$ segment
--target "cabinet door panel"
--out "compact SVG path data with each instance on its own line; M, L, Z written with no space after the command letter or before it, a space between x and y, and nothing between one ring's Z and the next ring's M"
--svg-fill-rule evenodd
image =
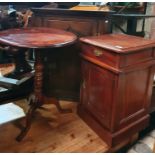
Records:
M147 69L139 70L132 72L127 73L124 75L122 75L122 88L123 92L122 101L120 101L121 104L120 109L117 110L121 113L119 113L120 121L116 121L117 123L119 122L118 126L120 127L118 128L122 128L126 126L132 122L141 118L145 115L147 114L148 106L149 105L147 97L148 93L150 76L150 68L145 68ZM120 95L121 97L121 94Z
M104 126L108 128L110 128L111 120L112 109L112 105L114 97L114 87L115 83L114 76L112 73L92 64L89 66L91 67L89 71L89 79L88 92L89 96L87 104L87 107L95 118Z
M85 105L88 101L88 93L87 89L88 91L88 86L89 72L89 63L83 61L81 62L82 74L81 72L82 75L80 91L80 104L84 104Z

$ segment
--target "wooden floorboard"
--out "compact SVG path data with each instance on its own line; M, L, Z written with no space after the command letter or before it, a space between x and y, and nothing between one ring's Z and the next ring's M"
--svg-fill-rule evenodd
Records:
M22 142L16 142L15 137L19 134L20 130L17 126L24 123L24 118L10 123L5 124L0 126L0 153L8 152L19 153L17 152L30 153L37 152L42 153L59 152L63 152L67 153L72 152L105 152L108 150L108 146L96 135L96 133L91 130L76 114L76 107L77 103L67 102L62 101L61 104L64 107L69 107L73 109L73 113L65 114L60 114L57 110L54 105L49 104L44 106L44 108L37 110L33 122L33 124L28 134ZM23 105L27 105L24 100L17 103Z

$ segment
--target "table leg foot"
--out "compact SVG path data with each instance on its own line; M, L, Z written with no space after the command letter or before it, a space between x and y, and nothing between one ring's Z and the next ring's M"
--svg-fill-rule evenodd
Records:
M61 106L59 101L57 100L55 103L55 104L57 108L60 113L72 113L72 109L63 109Z
M26 116L26 124L24 128L23 128L21 132L16 138L16 140L20 142L26 135L31 127L32 119L34 113L37 108L38 107L34 105L37 105L33 103L30 105L32 105L28 111L27 115Z

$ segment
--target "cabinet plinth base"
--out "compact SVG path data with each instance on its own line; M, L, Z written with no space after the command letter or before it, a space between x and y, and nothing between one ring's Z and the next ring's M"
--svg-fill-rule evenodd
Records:
M108 131L108 129L104 128L96 119L81 105L79 106L78 107L78 111L77 109L78 114L91 128L92 129L108 144L110 148L118 147L117 146L121 143L125 145L128 143L131 138L132 137L140 131L147 127L149 123L149 115L147 115L138 120L134 122L122 129L112 133L113 132ZM121 147L123 147L122 145Z

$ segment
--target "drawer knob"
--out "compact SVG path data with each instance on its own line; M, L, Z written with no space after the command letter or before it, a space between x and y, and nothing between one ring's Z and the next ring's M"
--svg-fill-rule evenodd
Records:
M97 56L101 56L102 55L102 51L98 50L94 50L94 55Z

